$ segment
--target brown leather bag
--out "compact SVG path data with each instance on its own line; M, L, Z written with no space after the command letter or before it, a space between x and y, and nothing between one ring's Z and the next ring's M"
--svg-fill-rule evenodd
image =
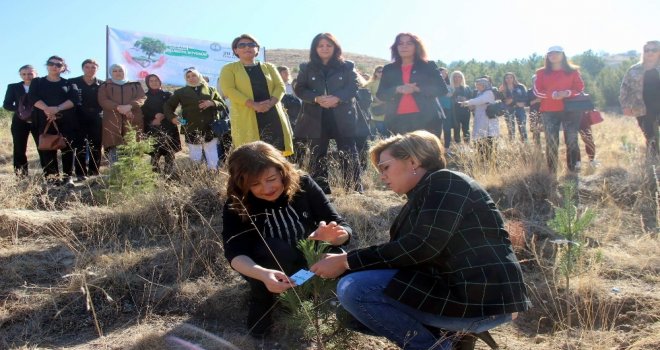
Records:
M39 136L38 150L57 150L65 148L67 144L65 139L63 135L61 134L55 121L49 121L43 131ZM48 134L47 132L52 124L55 128L58 134Z

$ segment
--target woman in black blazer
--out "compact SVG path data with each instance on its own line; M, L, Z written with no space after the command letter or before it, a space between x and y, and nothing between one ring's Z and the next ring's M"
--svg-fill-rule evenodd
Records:
M320 33L313 39L310 50L310 62L301 64L294 90L296 94L303 102L302 113L297 119L294 134L297 139L306 141L311 151L310 174L327 195L331 193L328 181L328 171L327 152L330 139L335 139L340 154L344 186L348 189L361 191L359 162L355 139L358 120L356 105L356 98L358 91L357 75L352 62L343 59L341 46L331 33Z
M27 95L31 81L37 76L36 70L30 65L24 65L19 70L19 74L23 82L9 84L7 88L5 98L3 104L3 108L13 112L11 128L13 147L13 160L14 170L17 176L26 176L28 173L28 162L26 154L28 141L28 137L31 133L35 143L35 147L38 143L38 136L31 119L25 120L20 118L19 113L19 105L28 106Z
M446 84L441 77L438 68L434 62L428 60L424 45L416 35L409 33L399 33L390 49L392 58L394 62L385 66L377 94L378 99L387 103L385 122L387 128L392 132L402 134L406 132L423 129L438 135L442 127L437 98L446 95L448 91Z

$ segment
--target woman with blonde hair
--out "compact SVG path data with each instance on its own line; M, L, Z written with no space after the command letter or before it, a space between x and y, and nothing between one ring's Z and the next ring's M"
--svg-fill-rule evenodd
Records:
M186 86L175 91L169 99L164 103L164 113L166 118L176 125L181 125L181 132L185 137L185 141L188 147L190 159L196 162L201 162L204 155L208 169L217 169L219 159L218 154L218 140L212 129L212 124L219 116L220 111L226 110L226 106L215 88L208 85L202 74L193 67L186 69L184 75L186 82ZM181 105L181 118L177 117L174 110Z
M451 88L453 92L451 96L452 101L455 121L458 126L457 132L458 130L459 139L466 143L470 142L470 122L471 112L468 107L463 107L460 103L470 99L473 97L473 91L467 84L464 76L461 71L454 71L451 75L450 82Z
M230 118L232 127L231 132L233 143L235 147L254 141L261 140L271 144L288 156L293 154L292 131L288 117L280 101L285 94L285 84L276 67L272 64L258 61L257 57L260 47L258 42L252 35L242 34L233 40L232 47L234 54L239 60L233 63L226 64L222 69L220 76L220 84L222 92L231 102Z
M381 64L375 68L371 77L367 83L366 87L371 93L373 100L370 110L371 114L371 124L375 131L382 136L388 136L389 134L385 125L385 103L377 98L376 94L378 90L383 72L383 66Z
M299 240L308 239L324 241L336 247L346 244L350 237L352 230L331 204L319 186L309 177L296 168L273 146L260 140L241 146L232 152L227 161L228 178L227 185L227 200L223 209L223 245L226 257L232 268L248 281L250 292L247 325L249 333L254 336L262 336L268 333L272 325L271 313L277 296L295 285L286 277L307 266L301 251L295 248Z
M516 313L527 310L530 306L521 268L515 255L501 214L491 197L476 181L465 174L447 169L443 146L435 135L423 130L419 130L402 135L396 135L376 143L370 150L372 165L378 169L382 181L394 192L407 197L407 202L391 226L389 242L338 254L330 253L310 269L322 278L335 278L345 273L337 285L337 296L342 306L362 324L406 349L450 348L455 340L433 331L438 328L449 331L483 334L489 329L513 319Z
M137 132L139 137L143 134L144 126L143 114L141 108L146 98L145 93L140 83L136 81L129 81L126 77L126 70L124 66L120 64L112 64L109 69L111 78L105 81L98 89L98 101L103 110L103 114L102 125L103 129L102 136L102 143L109 161L111 165L117 161L117 151L116 147L125 143L124 137L129 127L133 128Z
M620 90L620 95L619 99L624 115L637 117L637 122L645 137L647 148L647 155L654 158L660 156L660 147L658 143L659 136L658 129L658 118L660 118L660 40L649 41L644 45L642 57L639 63L635 64L628 70L623 79Z

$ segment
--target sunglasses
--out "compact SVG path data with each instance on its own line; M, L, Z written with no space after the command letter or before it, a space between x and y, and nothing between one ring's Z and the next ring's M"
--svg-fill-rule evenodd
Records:
M48 61L47 64L47 66L54 66L58 68L62 68L64 66L63 63L57 62Z
M259 46L256 43L252 42L242 42L237 44L237 48L242 49L247 47L250 48L255 48Z
M375 73L381 73L384 71L380 70L376 70Z
M196 70L197 69L193 66L194 67L189 67L182 70L185 72L187 72L192 70Z
M652 53L650 52L654 53L660 51L660 49L656 48L645 48L644 51L644 53Z

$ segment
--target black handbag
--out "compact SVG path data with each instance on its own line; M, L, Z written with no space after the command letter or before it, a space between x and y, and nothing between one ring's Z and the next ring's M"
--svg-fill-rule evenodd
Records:
M564 105L564 111L569 112L581 112L593 110L595 107L593 102L588 94L584 93L580 93L580 94L573 97L563 99Z
M230 122L228 118L220 118L222 119L217 119L212 122L211 124L211 128L215 136L220 138L231 130Z
M498 100L494 102L487 105L486 110L486 114L489 119L493 119L502 116L506 113L507 108L503 101Z

